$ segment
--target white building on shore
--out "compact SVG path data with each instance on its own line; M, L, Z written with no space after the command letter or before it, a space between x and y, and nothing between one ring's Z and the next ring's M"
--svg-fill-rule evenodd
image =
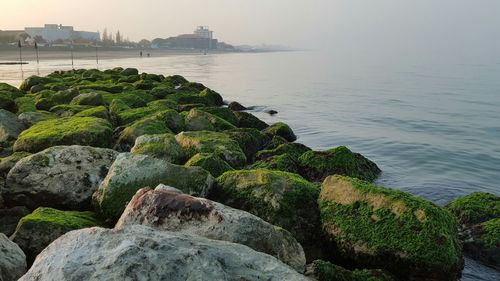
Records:
M45 24L44 27L26 27L25 32L32 38L39 36L46 40L46 41L51 42L58 40L76 40L81 39L91 41L96 41L100 40L100 36L99 32L75 31L73 26L66 26L55 24Z

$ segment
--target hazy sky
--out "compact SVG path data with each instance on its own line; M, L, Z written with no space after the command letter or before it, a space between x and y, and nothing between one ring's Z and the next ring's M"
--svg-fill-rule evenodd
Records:
M189 33L198 25L209 25L219 40L234 44L280 44L298 47L312 48L338 46L344 46L352 48L392 48L402 50L408 50L414 48L432 48L444 50L450 47L479 52L492 51L500 47L500 0L494 0L84 0L0 0L0 29L21 29L27 26L40 26L46 23L58 23L75 26L78 30L101 31L106 27L115 33L118 29L132 40L148 39L171 36L183 33Z

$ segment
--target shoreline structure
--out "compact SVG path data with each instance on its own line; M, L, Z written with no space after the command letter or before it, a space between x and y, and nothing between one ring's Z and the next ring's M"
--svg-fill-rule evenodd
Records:
M55 72L44 77L31 76L17 88L0 82L0 223L0 244L9 257L0 261L1 280L47 280L118 279L183 280L187 279L222 280L256 279L279 280L459 280L463 266L463 253L499 271L500 233L500 198L491 194L478 192L455 199L444 207L405 192L377 186L372 183L381 171L374 162L342 146L319 152L297 142L293 131L286 123L267 124L253 115L251 110L236 102L226 103L221 95L199 83L187 81L184 77L141 73L135 68L116 68L108 70L84 69Z

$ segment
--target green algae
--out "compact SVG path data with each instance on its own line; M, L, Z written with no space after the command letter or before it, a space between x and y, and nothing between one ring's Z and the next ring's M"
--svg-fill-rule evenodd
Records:
M486 221L491 219L500 217L500 197L493 194L480 192L474 192L468 195L456 198L447 204L447 208L454 214L455 214L462 224L474 224Z
M197 153L187 161L185 165L187 167L193 166L197 166L201 167L209 172L212 176L217 177L221 175L225 172L235 170L231 166L218 155L213 153Z

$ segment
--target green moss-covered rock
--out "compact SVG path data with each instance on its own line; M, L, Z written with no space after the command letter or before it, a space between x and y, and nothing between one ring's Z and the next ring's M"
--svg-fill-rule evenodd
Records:
M52 83L58 80L55 79L50 77L31 76L24 80L20 86L20 90L28 92L33 86L40 84L45 84Z
M246 162L246 158L238 143L230 138L227 134L208 131L190 131L188 132L183 132L176 135L176 139L187 155L191 157L198 153L213 153L219 156L235 168L243 167Z
M113 99L109 105L109 112L113 115L117 115L122 112L127 110L131 109L131 107L121 99Z
M106 103L111 105L114 100L120 100L124 104L131 108L144 107L147 103L151 101L151 98L146 95L145 93L135 92L122 92L124 93L114 94L109 94L103 95L103 98Z
M97 106L92 108L81 111L74 115L76 117L95 117L107 120L110 120L110 115L106 107L104 106Z
M137 138L134 145L131 150L131 153L138 154L144 154L176 164L184 164L187 159L186 154L182 148L177 142L174 134L170 134L166 134L156 135L143 135Z
M328 176L334 174L344 175L357 178L368 181L372 181L377 177L380 172L380 170L376 164L358 153L354 153L344 146L340 146L326 151L308 151L299 157L299 163L303 172L303 176L312 181L321 181Z
M457 221L448 211L425 200L403 192L379 187L358 179L342 176L330 176L323 183L321 193L318 201L321 213L322 226L329 242L329 247L334 260L369 268L379 268L387 270L403 280L457 280L461 273L462 263L462 250L457 235Z
M308 147L302 144L298 143L290 143L286 142L282 144L281 144L276 147L269 149L259 151L255 156L255 159L262 160L275 156L283 155L284 154L288 154L292 156L293 156L297 161L300 156L306 152L310 151L312 150Z
M24 217L20 220L14 233L11 237L12 241L19 245L27 257L28 264L32 264L36 256L47 246L53 241L67 232L78 229L103 225L94 213L90 212L62 211L50 208L38 208L32 213Z
M128 68L124 69L119 73L124 76L137 75L139 74L138 70L135 68Z
M35 98L31 96L23 96L25 97L20 97L15 99L15 101L17 109L17 114L20 114L26 112L31 112L36 111Z
M163 120L157 116L148 116L134 122L125 128L120 134L117 143L117 149L124 151L128 151L134 144L137 137L144 135L150 135L159 134L172 133Z
M156 100L148 103L147 106L152 108L165 109L172 109L178 111L179 109L179 105L175 102L171 100L167 99L159 99L161 100Z
M36 123L46 120L55 118L57 117L53 114L49 112L43 111L35 111L31 112L25 112L18 115L18 119L26 126L26 128L30 127Z
M9 111L3 110L5 109L0 109L0 147L6 147L13 141L14 141L23 130L25 128L23 123L19 120L16 115Z
M158 112L158 108L148 107L140 107L138 108L134 108L122 110L120 111L116 114L118 123L121 125L125 125L133 122L156 112Z
M297 138L291 128L286 124L282 122L279 122L274 124L263 130L263 132L271 138L275 136L280 136L287 140L287 141L292 142L296 140Z
M7 174L14 166L19 160L27 156L31 155L31 153L25 152L16 152L4 158L0 158L0 177L4 177L5 178Z
M211 131L220 131L232 129L236 128L235 126L223 119L219 117L203 111L196 108L192 108L185 116L185 121L186 129L190 131L198 131L202 130Z
M51 119L39 122L34 125L20 134L17 140L14 144L14 151L25 151L34 153L55 145L73 145L73 144L94 146L97 147L109 147L113 132L109 122L100 118L88 117L65 117L67 118Z
M0 109L8 110L9 111L15 113L17 112L17 106L14 100L22 95L19 94L6 91L0 90Z
M80 105L60 104L62 105L57 105L51 108L50 107L50 112L60 117L70 117L82 111L84 111L93 108L92 106L86 105Z
M158 83L152 80L145 80L141 79L133 83L133 84L136 89L145 90L150 90L154 88L158 85Z
M480 192L474 192L468 195L456 198L447 204L447 208L458 218L461 224L470 225L483 222L495 218L500 218L500 197L493 194Z
M150 93L154 96L159 99L162 99L169 95L174 94L176 93L175 88L169 85L159 85L150 90Z
M268 127L269 127L269 125L263 121L259 119L250 113L241 111L237 112L234 112L237 117L238 117L239 121L239 127L244 128L254 128L260 130L262 130Z
M200 108L205 107L205 105L200 103L195 103L193 104L179 104L179 112L189 111L194 108Z
M299 173L300 169L297 162L297 158L292 155L293 154L285 153L283 154L269 157L263 160L257 161L251 165L251 169L265 169L276 170L294 173Z
M239 128L235 129L223 131L226 134L232 139L236 141L244 152L247 160L251 160L256 153L265 146L269 139L262 133L258 130L253 128Z
M156 186L159 184L165 184L177 188L187 194L203 197L207 195L213 184L214 180L212 176L206 171L199 167L186 167L177 165L149 156L141 154L121 153L116 159L102 183L93 198L96 205L102 214L109 219L116 220L122 213L125 208L127 203L139 189L148 186Z
M186 162L185 166L189 167L192 166L197 166L201 167L209 172L212 176L217 177L221 175L225 172L234 170L229 164L216 154L212 153L198 153L192 157Z
M204 107L199 109L221 118L228 122L237 127L239 126L239 120L232 110L228 108L222 107Z
M72 104L79 105L86 105L97 106L104 105L105 103L102 94L98 93L82 93L84 94L80 94L72 99L70 103Z
M307 275L313 277L319 281L386 281L391 281L395 280L393 277L386 273L381 270L366 270L368 269L360 270L355 270L351 271L326 261L320 260L316 260L309 266L308 270Z
M317 204L318 188L298 175L286 172L261 169L262 170L240 170L227 172L217 178L217 184L210 196L214 200L235 208L244 210L260 217L266 221L289 230L304 248L308 260L316 258L321 253L319 226L319 213Z
M9 84L5 83L0 83L0 91L9 92L9 93L21 96L23 94L20 90L13 86Z
M50 90L45 90L40 92L37 96L35 100L35 105L38 110L49 110L53 107L57 105L65 104L69 104L79 93L76 89L67 90L55 92Z

